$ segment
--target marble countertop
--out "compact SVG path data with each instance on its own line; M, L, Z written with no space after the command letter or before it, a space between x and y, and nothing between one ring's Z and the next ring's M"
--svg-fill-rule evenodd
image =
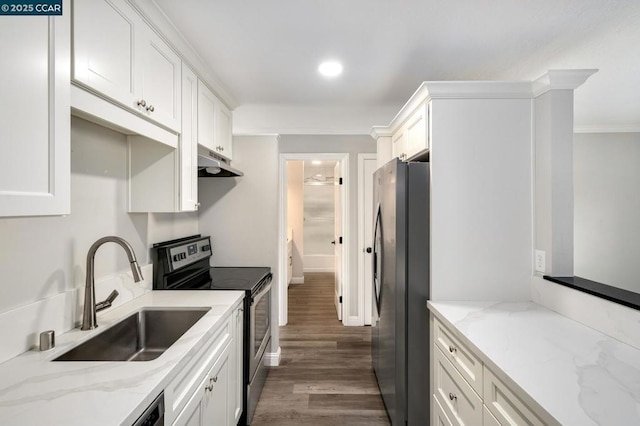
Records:
M213 291L209 292L181 291L152 291L125 304L98 314L98 328L90 331L75 329L56 337L56 348L45 352L29 351L0 365L0 424L4 426L45 424L56 425L130 425L141 415L144 410L166 386L189 358L196 353L236 304L241 301L244 293L240 291ZM157 359L144 362L49 362L75 346L143 307L211 307L210 311Z
M428 307L438 319L461 333L463 342L478 353L483 362L510 387L518 387L527 394L544 410L563 425L640 425L640 350L632 347L532 302L428 302Z

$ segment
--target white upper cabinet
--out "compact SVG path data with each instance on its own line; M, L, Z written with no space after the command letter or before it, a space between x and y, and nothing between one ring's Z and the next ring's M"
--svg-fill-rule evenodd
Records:
M429 131L429 103L424 103L412 114L405 124L406 132L406 159L412 159L429 151Z
M199 208L198 197L197 143L197 119L198 79L194 72L183 63L182 76L182 132L180 136L179 148L180 166L180 211L193 211Z
M217 99L213 93L202 81L198 80L198 115L197 138L197 142L212 151L218 152L215 145L215 124Z
M143 39L142 60L142 88L140 96L141 102L138 106L140 111L150 118L177 132L181 131L181 71L182 65L179 57L158 35L149 29L145 31L148 36Z
M198 81L198 143L218 155L230 160L232 159L232 113L215 95L202 81Z
M73 40L73 80L94 91L99 93L132 111L140 114L176 132L180 132L181 59L157 34L153 32L132 7L124 0L74 1Z
M0 101L2 105L0 121L0 216L60 215L70 213L70 119L69 108L70 38L69 2L63 1L63 16L0 16L0 55L4 64L0 69Z
M87 1L77 0L72 3L74 17L73 26L73 80L83 84L121 104L132 108L136 108L137 94L141 86L141 75L133 72L140 48L136 46L136 34L145 23L125 0L109 0Z

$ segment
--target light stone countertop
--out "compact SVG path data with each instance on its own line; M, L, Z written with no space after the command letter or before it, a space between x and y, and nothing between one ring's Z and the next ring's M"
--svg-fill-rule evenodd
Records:
M15 425L25 426L38 424L59 425L129 425L133 423L187 362L201 347L244 296L243 291L151 291L125 304L98 314L98 328L90 331L75 329L56 337L56 348L47 352L29 351L0 365L0 425L6 426ZM211 307L210 311L157 359L144 362L50 362L51 360L143 307Z
M428 302L428 307L433 314L446 325L462 334L464 343L476 352L487 366L511 388L515 384L562 425L640 425L640 350L612 338L532 302Z

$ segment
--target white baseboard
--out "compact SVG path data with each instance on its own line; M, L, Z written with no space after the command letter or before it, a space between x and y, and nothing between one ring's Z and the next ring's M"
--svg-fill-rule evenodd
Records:
M304 268L304 273L325 272L334 272L334 268L330 267L332 268L326 267L328 268Z
M281 357L281 349L279 346L276 352L265 352L264 356L264 360L263 362L265 366L275 367L279 365Z
M300 277L292 277L290 284L304 284L304 276Z

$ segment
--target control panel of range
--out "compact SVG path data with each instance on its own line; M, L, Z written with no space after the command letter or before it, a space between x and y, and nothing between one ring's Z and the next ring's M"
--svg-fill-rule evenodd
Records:
M181 245L169 248L168 253L169 261L172 267L171 269L175 270L193 263L205 258L210 257L212 253L210 240L208 237L197 241L183 244Z

